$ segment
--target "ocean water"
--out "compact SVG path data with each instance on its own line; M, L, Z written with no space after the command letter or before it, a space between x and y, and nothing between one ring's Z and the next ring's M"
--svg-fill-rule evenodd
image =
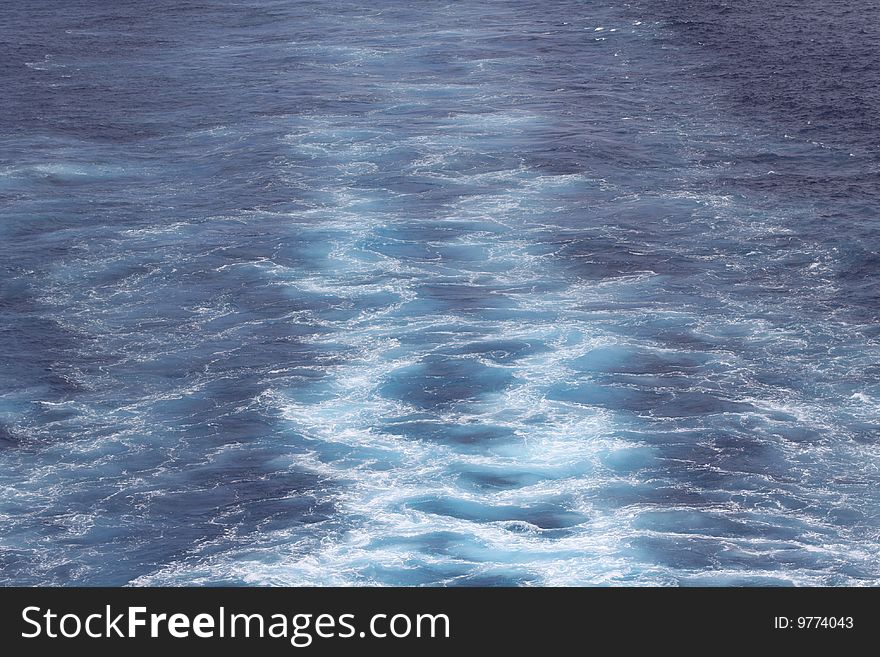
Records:
M0 8L0 583L68 585L878 585L880 576L880 5L874 2L637 0L630 2L358 2L269 0L180 2L17 0Z

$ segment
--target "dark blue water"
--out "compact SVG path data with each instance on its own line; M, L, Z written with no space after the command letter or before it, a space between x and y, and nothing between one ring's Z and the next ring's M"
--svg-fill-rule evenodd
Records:
M0 582L7 584L643 584L878 584L880 568L880 5L869 1L776 3L639 0L627 5L596 2L176 2L21 1L0 8Z

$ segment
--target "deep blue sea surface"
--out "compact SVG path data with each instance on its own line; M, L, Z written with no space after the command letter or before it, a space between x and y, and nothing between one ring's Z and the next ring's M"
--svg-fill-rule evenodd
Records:
M0 9L0 584L709 585L878 585L880 578L880 7L877 2L718 0L373 2L267 0L135 1L15 0Z

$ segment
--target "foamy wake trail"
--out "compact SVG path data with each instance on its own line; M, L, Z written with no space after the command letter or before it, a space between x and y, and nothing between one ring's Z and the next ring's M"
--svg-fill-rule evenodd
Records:
M663 454L652 432L673 437L690 429L661 421L641 426L631 413L633 388L583 379L583 371L647 373L655 362L663 373L692 375L689 396L715 405L713 417L762 417L761 400L738 399L736 389L717 391L712 375L744 366L731 351L704 352L696 345L677 352L625 327L641 312L627 309L627 299L651 298L661 278L648 267L589 283L560 271L554 248L534 248L572 217L571 197L609 189L606 181L577 174L544 175L521 160L511 169L491 165L481 172L462 166L488 152L504 162L503 144L527 142L548 125L548 117L516 110L456 114L423 132L375 128L393 108L423 102L426 86L398 84L388 106L356 122L344 116L314 118L287 139L295 158L305 158L312 170L329 172L318 205L300 221L328 232L327 260L317 274L270 266L266 274L293 294L320 294L347 308L362 308L309 340L313 344L348 355L342 363L328 367L322 390L301 400L301 390L273 389L259 402L282 413L286 428L307 451L295 463L339 484L334 516L320 542L263 539L267 551L238 550L181 572L172 569L142 582L227 578L255 583L344 585L353 584L662 584L678 582L681 574L668 564L648 565L639 556L641 548L669 538L759 560L786 552L814 549L793 534L736 536L717 527L746 518L750 510L725 494L701 499L700 488L665 478L651 469ZM647 306L658 326L702 326L707 333L727 328L684 307L658 303ZM502 91L485 84L478 88L430 86L454 106L476 106ZM735 213L728 198L682 196L718 219ZM388 190L373 175L379 170L389 176L389 152L401 178L417 179L416 189ZM763 575L759 569L735 564L714 566L715 581ZM420 194L434 186L461 190L428 206ZM809 583L816 575L793 568L788 581ZM619 308L609 321L590 310ZM782 518L771 508L763 521L772 526ZM741 234L748 228L735 220L728 230ZM690 430L700 431L700 412Z

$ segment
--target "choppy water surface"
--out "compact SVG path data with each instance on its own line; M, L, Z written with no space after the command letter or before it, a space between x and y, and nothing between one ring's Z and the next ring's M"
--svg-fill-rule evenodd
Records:
M880 413L878 63L880 8L870 3L671 2L289 2L27 2L2 8L0 64L0 581L6 584L358 584L371 585L878 584Z

